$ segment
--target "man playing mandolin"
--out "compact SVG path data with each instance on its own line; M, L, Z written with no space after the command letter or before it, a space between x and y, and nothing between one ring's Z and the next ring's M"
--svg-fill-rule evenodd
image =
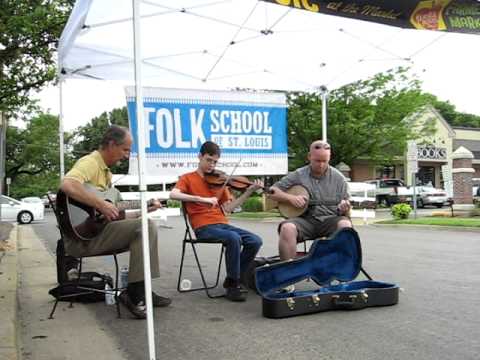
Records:
M297 242L302 242L306 240L330 235L338 229L345 227L353 227L350 219L346 216L350 209L349 197L346 180L338 170L329 165L331 154L330 144L317 139L310 146L308 156L309 164L288 174L270 188L271 192L270 198L281 203L288 204L297 209L307 209L301 215L283 221L279 226L279 255L282 260L295 258ZM289 189L296 185L301 185L306 189L305 195L296 195L289 193Z
M141 225L141 218L129 218L121 220L120 212L114 203L105 200L99 194L92 190L88 190L88 186L100 191L106 191L112 188L111 180L112 176L109 167L122 160L128 159L132 143L132 137L127 128L113 125L107 130L102 139L99 149L79 159L62 180L61 189L67 196L81 203L97 209L106 221L106 225L100 235L88 240L71 239L66 236L64 240L67 253L76 257L91 256L118 251L130 250L130 259L127 289L120 294L120 299L136 318L146 318ZM157 239L157 226L149 219L149 234L151 273L152 278L159 277L159 269ZM170 299L152 293L153 305L157 307L167 306L171 303ZM149 207L149 212L161 207L160 201L156 200Z
M239 286L249 265L256 255L262 244L260 237L248 231L229 225L226 215L242 204L254 191L263 187L263 183L258 180L250 184L243 194L234 200L227 186L229 178L225 178L223 184L216 181L208 182L208 176L214 171L220 155L220 149L218 145L210 141L206 141L201 147L198 157L199 161L197 170L181 176L169 198L186 202L185 207L187 211L191 225L197 237L203 239L213 238L222 240L226 249L225 258L227 276L222 286L226 289L226 298L232 301L245 301L247 290Z

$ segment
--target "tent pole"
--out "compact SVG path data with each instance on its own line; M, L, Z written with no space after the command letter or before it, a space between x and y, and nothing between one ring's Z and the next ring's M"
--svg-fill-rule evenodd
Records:
M326 142L327 140L327 106L328 90L326 86L322 85L320 88L322 97L322 141Z
M148 226L146 191L147 190L145 178L145 146L144 115L142 89L141 56L141 34L140 11L140 0L132 0L133 10L134 55L135 79L136 112L137 122L137 147L138 165L139 187L141 203L142 236L144 269L144 274L145 294L147 314L147 328L149 355L149 360L156 360L155 351L155 346L152 303L150 257Z
M64 80L62 76L60 76L59 81L59 140L60 174L60 180L62 180L64 176L64 135L63 120L64 116L63 109L63 82Z

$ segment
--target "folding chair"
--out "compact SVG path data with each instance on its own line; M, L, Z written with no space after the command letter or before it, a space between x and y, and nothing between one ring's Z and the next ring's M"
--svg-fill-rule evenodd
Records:
M73 307L73 298L79 295L87 294L91 294L95 292L99 292L106 294L114 295L118 319L121 317L118 294L123 288L118 288L119 280L119 270L117 254L127 251L129 249L122 249L115 252L110 252L89 256L85 256L77 258L78 262L78 274L75 280L79 290L82 290L72 295L66 295L57 297L48 319L52 319L59 301L68 301L70 297L70 303L69 307ZM115 265L115 280L113 289L107 290L102 290L81 286L80 283L82 273L83 257L106 256L113 256ZM60 225L61 224L60 217L63 214L60 214L55 201L48 193L47 195L48 199L57 221L57 227L59 230L61 238L60 241L64 242L64 232Z
M219 283L222 261L225 249L223 242L219 239L198 239L196 238L189 222L187 211L184 203L182 201L182 211L185 224L185 234L182 243L182 250L180 267L177 285L177 292L189 292L201 290L204 290L209 298L217 298L224 297L226 294L213 295L209 290L216 288ZM196 247L201 244L221 244L221 249L218 264L216 279L214 284L209 286L207 283L198 255ZM203 286L186 289L181 289L182 274L187 243L190 244L192 249L202 282Z

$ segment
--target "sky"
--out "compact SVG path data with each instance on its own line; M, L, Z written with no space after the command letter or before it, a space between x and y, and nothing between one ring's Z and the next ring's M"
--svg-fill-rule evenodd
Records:
M145 67L145 84L159 87L213 88L252 87L290 90L295 89L311 90L324 84L331 90L346 84L398 66L410 66L423 82L423 89L455 105L458 111L480 115L480 104L477 87L480 82L480 35L474 35L400 29L388 26L295 10L286 14L286 8L280 6L268 7L268 12L258 8L267 5L253 0L227 2L195 9L196 16L175 12L146 20L142 27L143 55L149 59L150 66ZM123 86L132 82L66 79L63 88L64 129L69 130L86 124L95 116L126 104ZM80 51L71 51L71 56L65 60L71 68L93 64L89 75L119 77L124 76L125 66L119 69L105 65L113 58L103 55L115 53L121 58L131 53L131 24L127 22L108 26L92 26L90 30L79 37ZM59 88L49 87L37 95L44 110L59 114ZM270 28L274 31L270 36L259 36L257 29ZM85 53L84 48L94 48L99 43L103 53ZM102 23L102 19L87 18L87 24ZM108 1L94 2L96 6L108 6ZM240 29L224 23L226 22L244 25ZM252 3L258 13L252 11L245 3ZM211 21L213 15L221 18L222 22ZM158 7L152 7L152 11L158 11ZM234 46L223 46L232 42Z

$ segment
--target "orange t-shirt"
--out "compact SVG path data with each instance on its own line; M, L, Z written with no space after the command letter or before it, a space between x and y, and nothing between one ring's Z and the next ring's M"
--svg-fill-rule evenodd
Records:
M178 189L183 193L203 197L217 197L220 205L232 199L232 196L230 192L226 187L221 190L219 188L211 187L197 171L194 171L181 176L175 186ZM185 202L186 208L192 228L196 229L206 225L215 224L227 224L228 220L222 211L219 207L213 207L206 203L192 202ZM218 193L222 190L222 194Z

